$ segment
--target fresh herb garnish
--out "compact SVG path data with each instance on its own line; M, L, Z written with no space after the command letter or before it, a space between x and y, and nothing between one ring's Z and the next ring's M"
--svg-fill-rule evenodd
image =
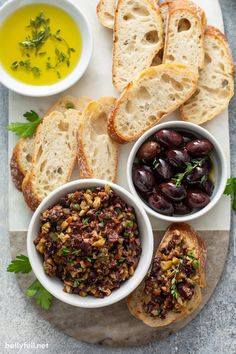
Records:
M53 297L52 296L41 284L36 278L30 285L26 290L26 295L29 297L35 297L36 301L37 304L41 306L44 310L48 310L51 306ZM24 274L26 273L30 273L32 270L28 257L24 255L19 255L21 256L16 256L16 258L8 265L7 270L9 272L19 273L20 272Z
M30 59L28 59L24 61L14 61L11 66L12 71L13 70L18 70L16 69L21 68L25 70L26 71L32 72L35 77L40 76L41 72L41 71L38 67L34 66L32 68L31 64Z
M26 295L29 297L34 297L36 301L37 304L41 306L44 310L48 310L51 306L52 300L53 298L51 294L42 286L40 282L36 279L26 290Z
M28 122L26 123L21 123L19 122L15 123L11 123L11 124L7 126L7 130L14 132L17 135L23 138L31 137L34 134L37 127L40 123L42 119L39 116L35 111L32 110L27 112L23 115L25 117Z
M226 186L224 193L226 195L231 195L232 197L232 206L233 210L236 210L236 177L230 177L232 178L228 178Z
M178 292L176 283L177 283L176 277L175 276L172 280L171 293L171 294L174 298L178 298L177 297Z
M65 247L63 249L62 247L61 254L63 256L65 256L69 254L70 253L70 249Z
M186 167L185 171L181 173L176 174L172 179L175 183L177 188L178 187L181 185L182 181L185 177L185 176L189 174L197 167L201 167L204 162L209 158L207 157L202 157L204 158L199 158L193 159L189 162L185 163Z
M29 24L27 27L31 32L23 41L19 42L19 46L21 47L23 51L22 53L28 58L32 57L32 55L42 57L46 55L46 52L41 49L48 40L55 40L59 43L63 43L64 51L60 50L56 47L55 52L54 64L50 63L51 58L47 57L46 68L51 69L57 74L58 78L61 78L61 75L59 71L59 67L63 64L66 64L68 68L70 65L71 53L75 53L75 49L70 47L66 40L62 37L60 28L54 33L51 32L50 23L50 19L45 17L44 13L41 13L33 19L31 19ZM11 64L11 69L15 71L21 69L32 73L36 77L41 76L42 69L36 66L32 65L30 59L25 60L15 61Z
M15 260L12 260L10 264L8 265L7 270L9 272L19 273L20 272L25 274L31 272L32 268L30 264L29 259L27 256L21 255L20 256L16 256Z
M82 218L82 223L86 225L89 223L89 217L85 217L87 218Z
M158 165L159 167L159 163L157 159L158 158L155 158L152 163L152 165L153 169L157 169Z

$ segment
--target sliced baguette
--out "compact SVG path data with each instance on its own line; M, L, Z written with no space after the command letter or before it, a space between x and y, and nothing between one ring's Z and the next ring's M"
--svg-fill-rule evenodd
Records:
M13 151L10 163L10 168L11 172L12 180L18 190L22 191L22 183L25 176L31 165L32 160L33 156L34 136L27 138L18 140ZM78 98L71 96L65 96L56 101L47 111L44 116L44 117L48 115L54 111L64 112L68 109L75 109L81 114L84 109L88 104L91 100L87 97L83 96Z
M197 124L202 124L214 118L226 109L234 93L234 65L231 53L227 40L221 31L209 25L205 33L205 65L200 74L197 91L180 109L182 119Z
M206 250L204 242L190 226L186 224L182 223L177 223L171 225L166 232L156 252L156 256L160 256L159 249L166 247L168 243L172 238L174 234L177 235L181 235L190 249L194 257L199 261L200 265L197 272L199 276L199 280L195 287L193 296L191 300L187 302L187 303L183 310L179 313L171 311L168 312L165 319L160 318L151 316L145 312L143 306L144 296L145 280L141 283L137 289L128 297L127 302L128 308L132 315L138 319L143 321L147 325L151 327L163 327L169 325L174 322L181 320L185 318L196 310L200 306L202 299L201 288L206 287L205 276L205 271L204 271L206 259Z
M79 115L82 115L83 111L86 107L91 101L91 99L85 96L80 96L79 98L72 96L68 95L63 97L62 97L59 99L46 111L45 116L46 116L52 112L54 111L58 111L63 113L69 109L74 109L78 111Z
M18 140L13 150L13 151L10 162L10 168L12 180L18 190L21 191L22 189L22 183L25 176L31 165L33 156L33 151L35 136L34 136L23 139L24 138L22 138Z
M158 6L151 0L137 0L133 1L127 0L118 0L116 14L115 18L114 33L113 58L113 66L112 70L113 78L113 83L116 89L120 92L126 87L128 83L134 79L139 73L150 66L151 66L153 59L163 46L163 27L162 20Z
M204 35L206 20L205 12L189 0L168 1L168 13L166 23L166 37L164 54L163 63L177 63L190 66L192 69L197 71L204 67Z
M116 4L117 0L100 0L97 6L97 15L98 19L102 25L110 29L113 29L114 27L114 23Z
M115 103L115 98L111 97L101 97L98 101L90 103L84 111L80 126L78 133L78 139L79 145L78 156L80 171L80 178L98 178L115 182L117 174L118 154L118 144L110 138L107 132L107 127L108 117Z
M174 111L187 100L195 92L197 85L197 75L186 66L175 64L163 64L158 66L152 67L145 70L129 85L116 102L115 106L109 118L108 131L112 139L120 143L124 143L132 141L136 139L152 126L159 122L161 118Z
M22 185L22 189L25 200L29 207L33 210L35 210L42 200L52 191L61 185L69 181L76 161L77 153L77 138L76 136L80 121L80 114L75 110L69 110L63 113L56 111L54 111L44 118L42 122L37 129L35 140L32 164L23 181Z

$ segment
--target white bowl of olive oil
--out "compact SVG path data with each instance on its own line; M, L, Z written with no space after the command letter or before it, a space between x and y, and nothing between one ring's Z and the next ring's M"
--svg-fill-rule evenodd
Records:
M77 82L85 72L89 64L92 54L93 41L90 26L86 18L77 5L69 0L41 0L37 2L34 0L9 0L0 9L1 26L0 27L0 77L1 83L10 89L23 95L41 97L56 94L65 90Z

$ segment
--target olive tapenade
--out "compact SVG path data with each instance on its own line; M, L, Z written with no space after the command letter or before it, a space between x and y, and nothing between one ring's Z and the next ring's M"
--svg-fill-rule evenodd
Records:
M44 270L51 277L56 276L64 282L64 292L78 294L82 296L92 295L99 298L110 295L113 289L119 288L121 284L132 276L138 264L141 253L141 246L138 227L134 209L126 204L109 186L79 190L69 194L55 205L41 214L40 231L35 243L36 249L42 254Z
M144 301L143 305L144 311L153 317L158 317L164 319L169 311L181 312L185 306L187 301L191 300L194 294L195 285L199 284L199 274L198 269L200 265L200 261L193 254L191 249L187 245L184 239L178 231L176 232L166 246L160 249L154 259L151 271L145 282L144 297Z

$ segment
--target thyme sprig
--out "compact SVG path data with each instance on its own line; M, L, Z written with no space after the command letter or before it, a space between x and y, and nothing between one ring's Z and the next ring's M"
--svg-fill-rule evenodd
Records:
M51 63L51 59L49 56L45 64L47 69L55 71L59 79L61 76L59 71L59 67L63 64L66 64L68 68L70 66L71 54L75 52L75 49L69 46L68 42L63 38L61 34L61 30L59 29L54 33L51 32L50 23L50 19L45 17L44 13L41 13L33 19L31 19L27 29L32 32L26 36L25 40L19 42L19 46L23 49L23 54L28 58L25 60L19 60L14 61L11 65L11 69L15 71L19 69L22 69L29 72L32 72L35 77L40 76L42 71L41 68L32 65L30 59L32 55L42 57L46 56L46 52L41 49L48 40L55 40L59 43L63 43L65 49L64 51L60 50L56 47L55 52L54 64Z
M185 163L186 167L185 171L181 173L176 174L172 179L175 183L178 188L181 184L186 175L190 174L196 167L201 167L203 164L208 158L207 156L204 156L206 157L193 159L189 162Z

